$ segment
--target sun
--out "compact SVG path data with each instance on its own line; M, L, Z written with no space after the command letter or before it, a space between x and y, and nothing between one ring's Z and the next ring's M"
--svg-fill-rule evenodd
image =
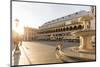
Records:
M15 27L12 29L20 35L24 35L24 27L16 27L18 28Z

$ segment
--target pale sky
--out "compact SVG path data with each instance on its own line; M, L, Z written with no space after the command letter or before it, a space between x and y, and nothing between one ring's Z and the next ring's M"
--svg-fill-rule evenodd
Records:
M88 10L86 11L90 10L90 7L88 6L72 5L69 5L55 4L39 3L35 3L25 2L19 2L13 1L12 4L12 24L13 26L11 27L14 27L15 21L14 21L16 18L19 19L20 25L22 27L27 26L35 28L37 28L46 22L60 17L65 16L69 14L71 14L75 12L83 10Z

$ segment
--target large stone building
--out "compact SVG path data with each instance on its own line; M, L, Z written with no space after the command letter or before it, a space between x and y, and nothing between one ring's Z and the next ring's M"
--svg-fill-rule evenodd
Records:
M85 26L84 25L80 19L81 17L86 16L93 14L93 12L87 11L80 11L75 13L62 17L49 21L45 23L41 26L39 28L38 34L36 36L37 39L40 40L57 40L61 39L74 40L79 39L79 37L73 36L72 33L73 32L80 30L83 30ZM95 29L95 19L94 17L92 21L91 19L91 23L90 27L91 29Z
M96 7L92 6L90 11L80 11L66 16L55 19L47 22L40 26L39 29L36 29L28 27L24 27L24 40L59 40L59 39L63 40L61 39L66 40L79 40L79 37L73 35L73 31L74 32L81 30L84 30L85 26L86 27L82 21L81 18L85 16L90 16L94 17L90 20L90 24L87 24L87 28L88 27L91 29L95 30L96 21L94 20L96 20L95 17L96 17L95 14L95 8ZM93 38L95 41L95 34Z

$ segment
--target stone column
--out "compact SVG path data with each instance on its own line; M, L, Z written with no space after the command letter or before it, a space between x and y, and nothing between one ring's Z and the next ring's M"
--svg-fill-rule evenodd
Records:
M91 41L91 37L93 36L80 36L80 44L79 49L87 50L92 49L93 49L93 47Z
M90 29L90 22L88 21L83 21L84 26L84 30Z

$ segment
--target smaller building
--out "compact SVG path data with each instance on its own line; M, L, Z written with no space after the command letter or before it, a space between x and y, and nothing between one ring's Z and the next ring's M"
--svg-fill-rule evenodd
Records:
M30 27L24 27L24 39L25 41L29 41L34 40L37 33L38 29Z

